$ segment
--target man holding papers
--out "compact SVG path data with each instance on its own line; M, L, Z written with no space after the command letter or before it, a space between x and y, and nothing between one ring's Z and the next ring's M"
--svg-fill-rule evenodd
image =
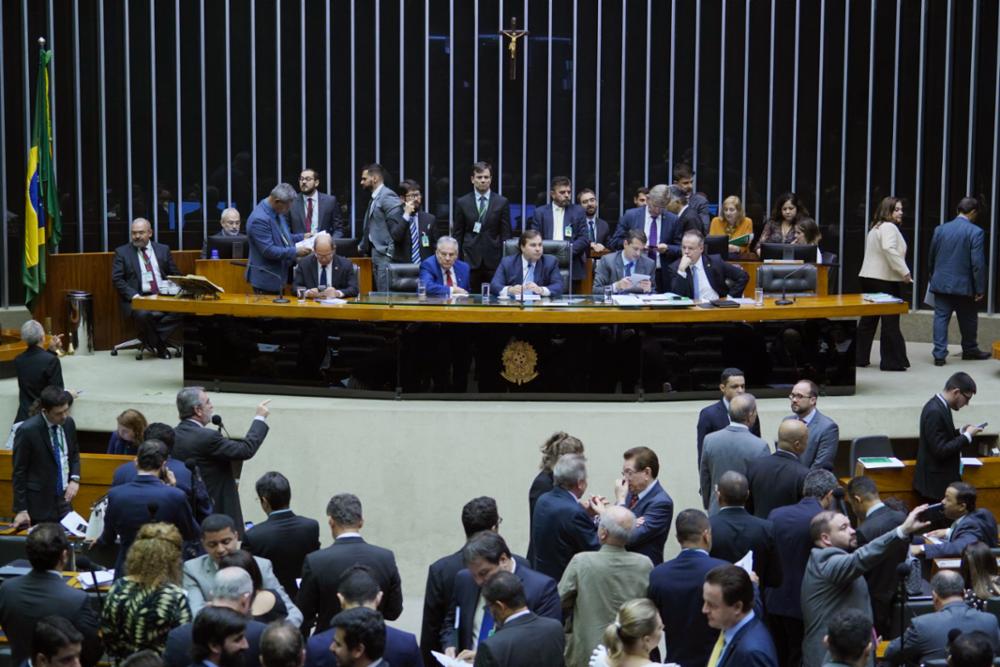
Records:
M677 295L689 297L698 302L711 301L731 295L741 297L749 279L748 274L740 267L723 261L718 255L704 255L704 236L696 230L689 230L683 234L681 247L683 257L670 265L666 273L671 283L669 290Z
M604 255L598 262L595 269L593 288L593 294L603 294L606 287L610 285L615 293L646 293L655 291L651 277L656 268L653 260L646 256L644 252L648 240L642 229L632 229L626 230L622 251Z
M504 258L499 265L491 283L491 291L501 297L521 297L522 293L526 296L559 298L562 294L563 283L557 260L551 256L544 255L540 231L528 229L522 233L519 240L520 254Z

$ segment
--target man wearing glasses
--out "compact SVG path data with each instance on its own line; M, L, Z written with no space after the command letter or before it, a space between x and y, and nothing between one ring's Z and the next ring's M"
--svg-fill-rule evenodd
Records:
M656 452L646 447L638 446L625 451L621 480L617 480L615 488L615 503L631 510L637 519L630 534L626 548L630 551L643 554L649 557L655 566L663 562L664 545L668 537L673 514L673 501L658 481L659 464Z
M421 188L419 183L409 178L400 182L399 191L404 205L403 218L407 225L407 235L409 243L406 245L408 258L411 263L419 264L424 260L434 255L438 236L435 227L436 220L433 215L421 210L422 202Z
M797 419L808 426L808 441L806 450L800 455L800 463L812 469L821 468L832 471L839 441L839 425L817 409L818 386L810 380L802 380L795 384L789 397L793 414L784 419Z
M933 503L939 502L952 482L961 481L960 459L962 447L973 440L985 425L964 425L960 431L954 427L952 411L958 411L967 406L977 391L976 383L967 373L959 372L949 377L942 392L931 398L924 406L920 420L919 443L913 483L914 490L923 498Z

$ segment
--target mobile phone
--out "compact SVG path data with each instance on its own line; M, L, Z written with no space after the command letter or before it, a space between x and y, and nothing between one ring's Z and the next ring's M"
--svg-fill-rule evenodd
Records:
M988 422L984 422L978 425L975 427L981 430L985 428L988 424Z
M918 514L917 518L922 520L926 520L932 517L933 514L940 512L943 508L943 503L935 503L930 505Z

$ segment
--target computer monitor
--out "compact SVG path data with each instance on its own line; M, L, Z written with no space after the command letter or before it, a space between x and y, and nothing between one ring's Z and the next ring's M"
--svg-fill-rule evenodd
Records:
M213 251L218 251L218 258L223 259L242 259L248 256L248 236L241 234L231 236L215 235L208 237L207 244L208 257L213 257Z
M725 235L710 235L705 238L705 253L709 255L719 255L724 260L728 260L729 256L729 237Z
M816 263L817 259L817 245L811 245L789 244L775 243L762 243L760 247L761 260L798 260L807 263Z

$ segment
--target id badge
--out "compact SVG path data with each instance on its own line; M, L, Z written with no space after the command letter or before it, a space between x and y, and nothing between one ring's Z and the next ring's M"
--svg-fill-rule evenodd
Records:
M564 239L571 239L573 236L573 230L572 226L568 225L564 227Z
M481 233L482 225L481 221L477 221L474 226L472 231L477 234Z
M428 235L426 233L422 233L421 236L421 246L425 248L429 247L430 244Z

